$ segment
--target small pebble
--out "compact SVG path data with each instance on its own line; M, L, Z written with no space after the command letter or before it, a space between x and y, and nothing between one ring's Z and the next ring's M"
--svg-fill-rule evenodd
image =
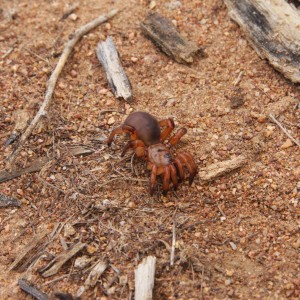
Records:
M73 20L71 21L76 21L78 18L78 16L74 13L73 13L69 15L69 19Z
M77 77L77 72L75 70L71 70L71 76L73 77Z
M226 270L226 275L230 277L234 274L234 270L230 269L232 270Z
M175 106L176 102L176 100L174 99L169 99L166 104L166 106L170 107Z
M24 193L22 189L17 189L17 193L22 196L24 195Z
M104 88L100 90L99 93L102 94L107 94L108 91L109 90Z
M129 40L130 40L134 39L135 35L135 33L134 32L130 32L128 36Z
M96 252L97 250L97 248L96 247L92 245L88 245L86 248L87 252L90 254L92 254Z
M128 203L128 207L131 208L135 208L136 206L135 202L131 201Z
M152 9L156 7L156 1L151 1L149 5L149 9Z
M287 139L281 146L280 148L282 149L286 149L293 146L295 144L289 139Z
M107 122L108 125L110 125L114 124L116 120L115 119L114 117L110 117Z
M230 245L233 250L236 250L237 248L236 244L232 242L229 242Z
M137 62L138 60L139 59L135 57L131 57L131 61L133 62Z
M171 1L167 3L166 2L165 7L169 10L174 10L178 8L181 8L182 4L181 1Z
M110 23L106 23L105 26L106 29L109 30L111 29L111 24Z

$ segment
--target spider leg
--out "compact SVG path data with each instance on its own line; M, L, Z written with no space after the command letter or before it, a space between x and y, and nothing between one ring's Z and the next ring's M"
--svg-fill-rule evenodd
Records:
M197 167L191 155L190 154L186 155L186 153L178 153L177 156L180 161L186 166L190 174L189 179L189 185L191 185L197 173Z
M128 125L123 125L121 126L116 128L111 132L109 137L107 141L108 146L110 146L113 140L115 135L125 133L130 133L131 137L131 140L133 140L137 139L137 135L136 130L132 127Z
M177 144L180 140L183 135L187 133L187 129L185 128L180 128L176 133L176 134L171 137L169 141L169 143L173 146Z
M163 183L163 194L166 195L169 190L170 178L170 171L169 166L165 166L164 168Z
M196 171L198 170L198 167L194 160L193 156L188 152L186 152L182 153L186 156L190 163L193 169Z
M185 177L184 166L180 159L177 157L175 157L174 162L176 164L178 172L179 172L179 175L180 181L184 181Z
M172 163L169 167L170 171L170 174L174 189L175 190L177 189L178 185L177 172L175 167Z
M152 169L152 171L150 179L150 195L153 196L155 186L156 182L157 170L157 166L153 164Z
M160 140L163 142L170 134L175 127L175 126L174 122L172 118L167 118L169 119L166 119L159 121L159 125L162 127L166 127L162 133L161 134Z
M128 142L123 149L122 154L121 152L121 157L123 157L127 151L131 148L133 148L135 152L138 157L144 157L145 155L145 145L143 141L141 140L132 140Z

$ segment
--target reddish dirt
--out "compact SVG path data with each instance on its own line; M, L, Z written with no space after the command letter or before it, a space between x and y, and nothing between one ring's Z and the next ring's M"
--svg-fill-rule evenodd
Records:
M38 157L49 156L50 161L40 172L28 174L1 184L1 193L21 200L21 208L1 208L0 299L30 299L18 287L17 278L26 278L45 293L52 295L58 291L76 295L87 278L88 270L74 267L75 257L66 263L56 275L44 279L38 272L51 258L79 241L88 244L76 257L86 255L93 263L100 259L107 259L110 265L94 288L88 289L81 295L81 299L134 299L134 270L144 257L152 255L157 257L154 293L154 299L299 299L300 291L299 247L300 148L287 142L287 136L265 117L270 107L278 109L277 119L299 140L300 136L299 86L291 83L256 54L237 25L229 19L225 5L219 0L197 1L181 1L181 6L174 9L168 8L169 1L157 1L154 10L173 20L180 32L203 48L206 55L198 58L189 66L178 64L161 52L141 33L139 25L149 11L149 2L144 0L116 1L80 1L80 6L71 17L60 20L71 1L12 1L4 0L2 4L0 29L1 99L0 115L1 169L5 168L5 159L13 148L3 146L16 124L16 111L25 110L33 118L43 100L47 82L68 37L75 29L115 7L126 7L107 23L100 26L87 35L77 44L62 73L55 91L48 119L34 131L18 157L18 165L25 166ZM247 156L247 165L208 183L202 182L198 176L191 187L184 182L176 192L170 191L166 197L162 197L159 189L152 198L148 194L149 174L144 163L135 158L131 165L131 154L121 160L120 153L126 139L119 135L111 149L99 141L99 137L108 135L114 127L120 125L130 112L139 110L148 111L159 119L173 117L177 126L185 126L189 131L176 148L191 152L200 168L241 155ZM132 84L134 95L133 102L129 104L114 98L107 85L105 74L96 57L95 48L98 42L108 36L112 36L118 48L123 66ZM59 223L65 225L60 234L40 253L40 257L26 272L8 271L9 266L36 233L44 231L50 234ZM72 156L69 149L77 145L85 145L96 151L92 155L81 157ZM174 266L170 266L170 250L173 222L176 223L176 242ZM238 90L233 84L242 71L242 75ZM238 100L238 107L234 108L233 100Z

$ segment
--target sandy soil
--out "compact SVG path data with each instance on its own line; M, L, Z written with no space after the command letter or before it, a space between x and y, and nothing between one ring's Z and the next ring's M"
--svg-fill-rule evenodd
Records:
M203 48L206 55L198 58L189 66L178 64L161 52L141 33L139 25L149 11L149 2L145 0L111 1L79 1L80 6L70 17L60 20L72 1L13 1L3 0L1 10L0 38L1 90L0 123L1 170L5 167L5 159L13 148L4 149L4 143L13 131L20 111L25 111L32 119L43 100L47 82L68 37L75 29L115 7L124 8L117 16L85 36L77 45L62 73L57 86L48 119L36 129L19 155L18 164L25 166L38 157L48 156L50 160L40 172L28 174L0 185L1 193L19 199L22 207L1 209L0 299L30 299L17 286L18 278L26 278L45 293L52 295L58 291L77 295L86 280L90 265L101 259L108 261L109 266L94 288L89 288L81 295L81 299L134 299L134 270L144 257L152 255L157 257L154 299L298 299L300 295L300 238L299 234L300 162L300 151L275 124L271 123L266 116L270 109L276 110L278 119L299 141L300 135L299 87L287 80L256 54L237 25L229 19L225 5L220 0L157 1L154 10L173 20L180 32ZM122 122L130 112L139 110L148 111L159 119L173 117L178 127L186 127L188 132L176 148L192 153L200 168L244 154L247 158L247 165L210 183L202 183L198 176L190 188L185 181L175 193L172 189L166 197L162 197L160 186L153 197L149 197L149 175L145 163L135 158L132 164L130 153L123 160L120 156L126 138L118 135L112 149L101 143L101 139ZM108 36L112 36L118 48L123 65L133 87L134 97L132 104L115 99L109 89L104 72L97 59L95 49L98 42ZM39 252L39 258L29 269L7 272L9 267L33 236L42 231L49 235L60 223L62 229L48 246ZM86 248L64 265L56 275L45 278L37 271L48 264L49 260L79 241L87 244ZM94 150L93 154L83 157L74 157L69 150L76 145L85 145ZM176 225L176 245L174 266L170 267L170 249L174 221ZM74 258L82 256L91 263L80 270ZM238 88L233 82L242 74Z

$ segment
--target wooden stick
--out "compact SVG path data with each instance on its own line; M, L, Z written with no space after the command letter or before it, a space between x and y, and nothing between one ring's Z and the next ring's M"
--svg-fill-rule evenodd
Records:
M204 168L200 169L199 174L200 179L205 181L209 181L234 170L243 166L246 162L246 158L243 156L239 156L235 158L234 159L220 162L210 165Z
M263 1L259 0L225 0L230 17L240 25L246 36L257 53L262 58L266 58L274 68L281 72L287 78L294 82L300 82L300 71L299 67L300 59L300 55L299 51L300 45L300 33L299 28L300 24L299 11L285 0L267 0Z
M63 252L55 258L44 268L41 271L44 278L52 276L56 274L66 262L74 256L86 246L86 244L79 242L76 244L71 248Z
M297 140L292 136L291 135L287 130L287 129L284 128L282 124L278 121L276 119L272 114L269 114L269 118L275 123L276 123L281 130L298 146L300 147L300 142Z
M140 263L135 271L135 300L151 300L152 298L154 284L155 274L155 269L156 257L152 256L148 256Z
M31 295L34 299L41 300L48 300L50 299L48 295L42 292L26 280L24 279L19 279L18 282L19 287L25 292Z
M193 62L195 55L202 51L196 44L187 40L178 32L176 28L170 20L162 16L155 12L150 12L145 19L141 24L141 29L144 34L151 39L154 44L158 46L161 50L176 61L185 64Z
M51 75L47 85L47 88L44 100L39 110L30 124L20 138L18 147L14 151L9 158L7 167L10 169L15 160L16 157L20 151L23 146L25 142L31 134L34 129L41 119L43 117L47 116L49 107L52 101L52 98L55 87L60 74L69 56L75 45L82 37L84 35L99 25L105 22L117 14L120 10L114 9L104 15L102 15L78 29L73 35L71 39L66 43L64 49L54 70Z
M9 270L9 271L17 269L22 263L25 260L26 256L31 255L35 252L34 249L36 249L43 239L47 234L48 233L44 231L34 236L31 240L23 249L19 251L19 254L12 264L10 265Z
M100 277L108 267L108 262L105 260L100 259L97 263L93 268L89 274L84 284L85 288L94 287L97 283Z
M13 172L8 172L6 169L0 170L0 183L16 178L23 175L23 174L35 172L40 171L45 164L49 161L49 158L47 157L40 157L32 162L29 167L23 168L18 168L12 171Z
M112 91L117 98L122 98L130 102L132 98L131 84L121 64L118 52L114 43L110 36L103 42L99 43L96 50L97 56L99 60L103 66L105 70L107 79L110 87Z

